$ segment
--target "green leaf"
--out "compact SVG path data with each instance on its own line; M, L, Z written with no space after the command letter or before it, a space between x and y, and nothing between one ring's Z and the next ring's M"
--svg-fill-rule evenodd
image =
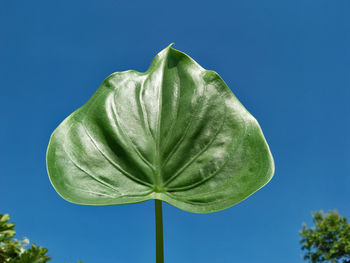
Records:
M9 214L0 214L0 224L7 223L5 222L9 221L10 217Z
M46 254L48 250L45 248L35 246L35 244L32 244L31 247L18 257L10 260L9 263L46 263L46 262L51 260L51 258Z
M47 166L50 179L57 192L65 199L74 203L89 205L109 205L134 203L157 198L189 212L205 213L217 211L227 208L243 200L266 184L273 177L274 167L272 155L256 120L240 103L217 73L204 69L187 55L169 46L159 53L145 73L134 71L117 72L107 78L88 102L63 121L51 136L47 152Z
M0 241L4 240L6 238L13 238L16 233L14 230L14 223L8 223L9 219L10 221L10 216L7 214L0 214Z

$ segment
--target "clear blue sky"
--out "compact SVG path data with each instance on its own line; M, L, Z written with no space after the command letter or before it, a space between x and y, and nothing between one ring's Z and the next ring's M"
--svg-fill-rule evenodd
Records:
M48 248L54 263L73 263L80 259L88 263L122 263L155 262L154 212L153 201L133 205L94 207L74 205L61 199L50 185L45 166L45 153L51 132L68 115L86 102L106 76L114 72L131 69L145 71L156 54L170 43L175 42L174 48L187 53L205 68L217 71L239 99L259 121L275 158L276 175L268 185L241 203L224 211L204 215L185 212L168 205L164 205L165 258L167 263L232 263L302 263L298 232L303 222L311 223L311 211L337 209L344 216L350 217L350 0L297 0L191 1L185 0L171 1L63 0L59 1L35 0L0 0L0 213L10 213L17 229L18 238L26 236L33 242Z

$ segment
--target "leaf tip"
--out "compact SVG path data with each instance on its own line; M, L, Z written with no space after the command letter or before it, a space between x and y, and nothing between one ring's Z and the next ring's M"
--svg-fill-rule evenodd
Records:
M173 42L171 43L165 48L168 49L172 48L172 46L176 43Z

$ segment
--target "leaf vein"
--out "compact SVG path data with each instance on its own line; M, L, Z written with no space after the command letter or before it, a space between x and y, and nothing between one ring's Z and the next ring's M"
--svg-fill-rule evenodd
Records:
M130 137L123 128L118 115L115 106L116 108L114 101L116 100L113 100L112 105L112 110L115 117L116 121L119 125L116 127L119 127L121 131L125 136L128 139L130 147L131 147L140 158L147 166L153 170L154 170L154 168L152 164L143 156L137 148L135 144L133 142ZM114 96L115 98L115 95Z
M104 180L99 179L95 176L88 172L74 161L70 155L69 155L66 151L67 155L72 162L75 167L82 171L94 180L109 188L118 192L119 192L118 189L117 189L111 185L106 182L102 181Z
M195 116L199 109L199 107L204 98L201 96L198 103L196 105L195 110L191 116L189 121L185 129L185 130L180 138L164 161L162 167L164 167L176 152L184 139L186 136L189 130L193 123L193 117Z
M141 82L140 88L138 94L139 92L138 97L139 102L138 104L141 109L142 117L144 124L144 125L149 133L153 139L154 141L155 139L150 129L150 127L148 117L146 113L146 111L144 107L144 102L142 97L144 89L144 82Z
M243 143L247 130L247 125L244 125L244 129L243 134L241 138L242 138L235 148L230 156L225 162L218 170L219 171L223 169L226 165L234 156L237 151ZM186 187L170 189L169 190L173 192L179 190L188 190L185 188L193 188L189 186ZM190 197L192 198L196 196L197 197L198 197L204 194L205 196L207 193L199 193L192 195L187 195L186 198ZM216 187L216 190L210 192L211 194L217 192L221 191L221 189L225 187L226 184L223 185L225 186L219 187L221 188ZM215 174L209 178L207 179L209 179L216 175L217 173L216 171ZM169 192L169 196L173 196L170 194ZM178 197L176 196L176 198L180 198ZM205 179L207 178L203 178ZM205 181L207 180L203 180ZM203 183L202 181L201 183ZM196 184L195 186L197 186Z
M114 167L123 174L130 179L139 183L146 186L151 187L151 184L150 184L139 179L135 177L131 174L126 171L117 164L112 160L100 149L95 141L89 133L84 125L82 125L84 129L90 140L94 146L107 161Z
M186 163L172 176L166 181L164 186L166 186L170 183L176 178L185 170L196 160L197 160L200 155L207 150L214 141L219 133L221 131L226 119L227 111L225 106L225 112L222 123L221 124L219 129L218 129L213 137L205 147L200 151L192 158Z
M176 67L176 72L180 83L177 87L178 92L175 103L175 116L171 122L171 126L167 135L167 136L164 141L164 146L167 146L167 144L172 134L173 136L173 131L178 119L179 107L180 103L181 87L180 89L181 84L181 80L180 76L178 72L178 70ZM164 165L161 166L164 167Z

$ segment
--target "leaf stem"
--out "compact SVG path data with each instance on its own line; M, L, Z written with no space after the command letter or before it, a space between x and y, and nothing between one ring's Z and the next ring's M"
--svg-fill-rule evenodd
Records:
M164 263L164 259L163 242L163 228L162 209L162 201L156 199L155 202L155 211L156 231L156 263Z

